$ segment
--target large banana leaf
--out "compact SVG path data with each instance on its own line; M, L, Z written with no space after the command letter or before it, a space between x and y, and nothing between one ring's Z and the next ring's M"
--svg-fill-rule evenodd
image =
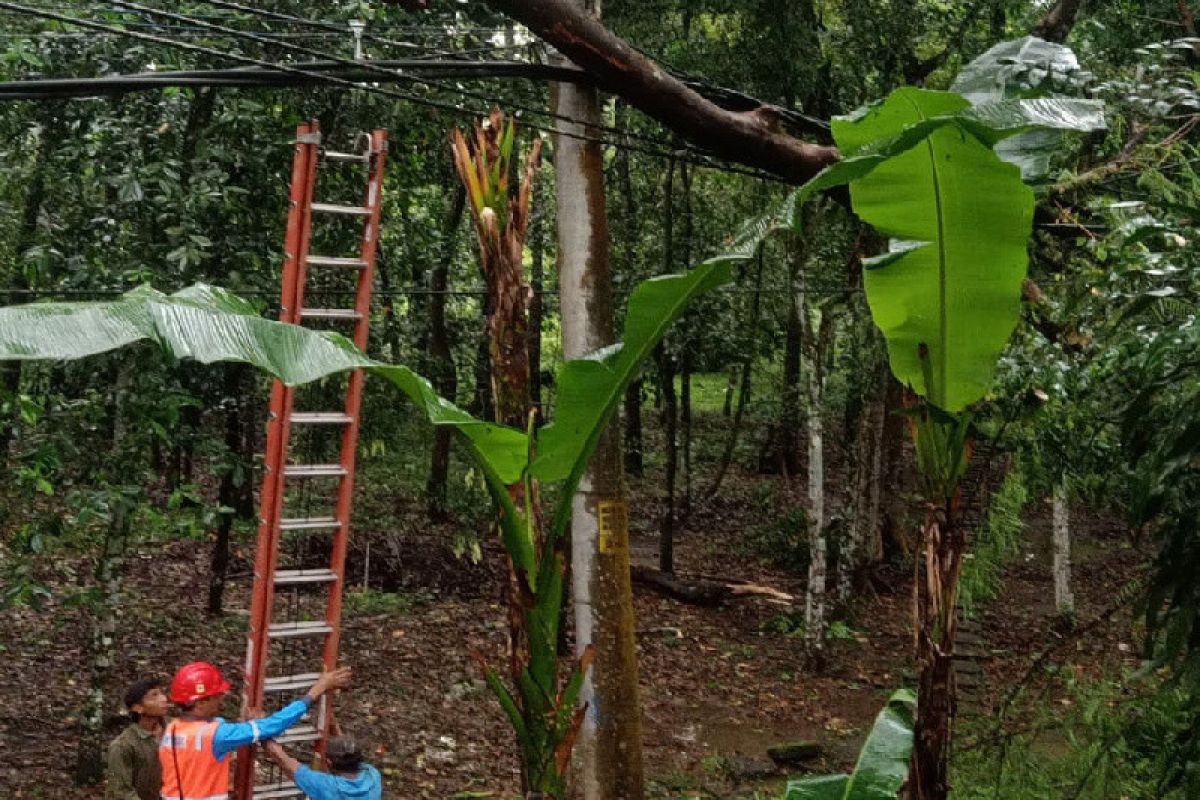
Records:
M437 395L427 380L403 366L381 364L368 358L345 337L260 318L248 303L219 288L199 284L169 296L144 286L114 301L85 303L42 303L0 308L0 360L72 360L108 351L143 340L155 341L171 357L210 363L226 361L246 362L291 386L306 383L336 372L363 368L398 386L435 425L449 425L461 433L491 478L502 485L519 480L527 462L527 437L521 432L478 420Z
M890 158L851 185L852 204L859 216L895 241L890 256L865 272L864 282L873 318L887 339L891 368L898 378L947 411L957 411L981 398L989 385L996 360L1015 326L1027 263L1026 248L1032 225L1033 197L1016 168L1000 160L990 148L962 124L933 125L940 118L955 118L968 108L968 102L956 94L905 88L896 91L883 103L855 117L835 120L832 127L839 147L853 155L901 135L907 127L931 128L916 146ZM932 385L926 386L920 361L925 350L932 368Z
M917 697L909 690L903 689L895 692L877 717L852 774L812 777L789 782L784 800L895 800L907 776L913 743L913 728Z

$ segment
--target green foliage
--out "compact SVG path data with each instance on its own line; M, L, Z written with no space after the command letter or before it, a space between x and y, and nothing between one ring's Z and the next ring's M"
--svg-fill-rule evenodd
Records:
M789 510L781 516L756 525L747 531L741 546L749 552L767 559L773 564L796 574L801 574L807 571L810 559L810 548L808 542L808 522L806 510L798 507Z
M401 615L410 613L429 602L429 596L421 593L408 593L400 591L383 591L361 588L347 590L344 596L344 609L347 616Z
M899 690L894 693L878 716L859 755L855 768L850 775L836 775L805 778L789 782L783 800L888 800L896 797L908 774L909 760L913 745L913 729L917 698L910 690Z
M1040 695L1026 700L1020 716L1026 720L1019 732L1006 735L1004 748L965 748L954 760L953 784L955 800L989 800L998 797L1014 800L1041 800L1048 797L1072 797L1081 800L1181 800L1195 796L1200 775L1200 754L1196 749L1195 728L1200 710L1188 692L1152 678L1149 684L1126 676L1075 682L1069 669L1063 696L1052 703ZM959 733L962 741L994 735L995 718L984 716L967 722Z
M958 125L933 130L920 145L898 155L850 186L855 212L893 240L888 256L870 265L863 276L872 315L888 341L889 362L897 377L946 411L959 411L985 395L995 361L1016 324L1032 219L1032 194L1023 184L1017 171L997 158L989 145ZM853 155L901 134L906 128L967 109L967 102L955 94L900 89L888 101L856 118L835 122L835 137L843 150ZM932 368L932 383L926 383L922 352L926 352ZM896 187L906 187L904 202L897 202Z
M1019 550L1024 529L1023 514L1030 498L1020 466L1014 466L1006 475L1002 484L990 500L983 524L973 537L971 551L965 559L959 586L959 604L965 616L974 618L983 604L996 598L1001 588L1003 571L1011 559Z
M687 273L647 281L634 291L626 316L626 341L588 358L567 362L560 371L555 420L540 433L519 431L481 422L437 395L428 381L406 367L382 364L367 357L344 337L262 319L251 304L221 289L198 285L169 296L144 287L110 303L40 304L0 309L0 360L78 359L149 339L173 359L246 362L290 385L314 381L333 373L359 368L388 380L407 395L434 424L448 425L458 432L483 473L495 506L502 540L531 604L525 613L529 659L513 687L506 687L493 670L484 666L487 681L513 725L529 785L556 798L564 795L566 762L583 710L574 708L591 656L589 651L559 690L557 645L564 572L563 555L554 544L569 523L572 496L602 432L645 358L692 299L730 280L729 263L753 255L760 242L752 237ZM546 542L536 542L533 479L565 482ZM508 486L523 482L526 507L516 508Z

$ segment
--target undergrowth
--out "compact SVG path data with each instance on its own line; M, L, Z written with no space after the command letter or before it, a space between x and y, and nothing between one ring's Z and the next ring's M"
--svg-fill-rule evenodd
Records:
M1140 680L1125 676L1111 676L1103 680L1067 681L1065 696L1052 700L1040 697L1026 703L1021 715L1022 725L1000 742L994 738L995 717L982 716L963 726L957 735L961 748L953 763L953 800L1043 800L1056 797L1072 800L1183 800L1200 796L1200 768L1193 733L1200 718L1195 700L1177 686L1158 677Z
M1008 562L1018 552L1024 528L1022 514L1029 501L1029 493L1021 467L1017 463L1008 472L1001 486L991 499L983 524L975 536L963 566L959 590L959 601L964 615L973 618L983 604L997 597L1002 587L1003 571Z

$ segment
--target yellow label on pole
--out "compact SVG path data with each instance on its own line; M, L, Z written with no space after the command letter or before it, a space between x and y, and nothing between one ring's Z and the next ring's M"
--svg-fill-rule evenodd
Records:
M598 502L597 507L599 534L599 553L604 554L611 554L626 551L628 544L628 511L627 504L622 500L607 500Z

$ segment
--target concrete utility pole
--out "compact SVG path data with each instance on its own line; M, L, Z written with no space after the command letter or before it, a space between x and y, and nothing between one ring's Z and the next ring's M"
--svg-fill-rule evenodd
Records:
M638 677L630 578L627 520L618 425L615 420L606 431L574 499L572 525L572 578L577 654L592 643L597 651L590 678L580 697L590 706L575 748L580 786L585 800L642 800L644 793ZM552 111L580 122L556 121L557 130L568 135L554 136L559 283L564 357L577 358L614 342L612 288L602 151L597 139L601 115L599 96L594 89L556 83L552 88ZM570 0L578 7L599 17L601 0Z

